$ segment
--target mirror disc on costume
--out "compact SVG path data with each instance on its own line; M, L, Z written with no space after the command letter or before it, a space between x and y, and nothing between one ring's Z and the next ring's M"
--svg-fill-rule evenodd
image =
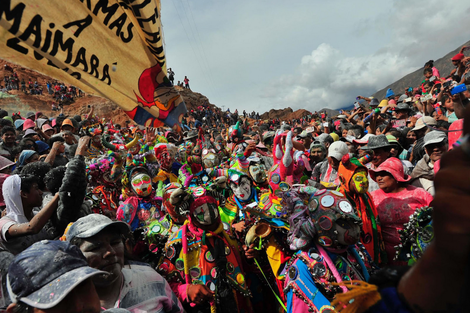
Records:
M316 263L312 269L314 276L319 277L324 277L326 274L326 268L324 264L319 262L317 263Z
M203 148L202 155L205 155L209 152L208 149L204 149Z
M195 266L196 267L192 267L189 271L191 278L196 279L200 277L201 275L201 269L199 267Z
M227 256L231 253L231 249L227 246L225 246L225 255Z
M367 233L363 236L362 242L363 241L364 244L368 244L368 243L372 242L372 238L371 234Z
M184 270L184 260L182 258L178 258L175 263L175 265L176 269L180 270Z
M166 257L171 260L174 256L175 256L176 252L174 247L170 246L166 251Z
M171 228L171 232L175 233L176 232L177 232L179 228L177 227L179 226L173 225Z
M206 261L210 262L211 263L215 261L215 259L212 255L210 251L206 251L205 256Z
M309 253L310 258L319 262L322 261L323 257L318 253L314 250L310 250Z
M286 182L281 182L280 184L279 182L279 187L281 191L285 191L284 192L289 190L290 188L289 184Z
M315 196L319 196L325 193L326 193L326 189L320 189L322 190L317 190L314 195Z
M240 273L239 273L236 278L236 279L238 283L238 284L243 285L245 283L245 279L243 275Z
M155 225L152 229L151 231L154 233L159 233L161 229L161 226L159 225Z
M317 199L313 199L308 203L308 207L310 211L311 212L315 212L318 207L318 201Z
M272 174L271 178L271 182L275 183L273 184L277 184L279 183L281 179L279 174L275 173L276 174Z
M225 222L223 222L223 227L225 231L228 231L230 228L229 224Z
M321 198L321 205L326 208L328 208L332 206L334 204L335 200L333 196L329 195L326 195Z
M274 193L275 195L276 196L280 198L281 196L282 198L282 190L280 189L276 189Z
M342 201L339 203L339 207L342 212L349 214L353 212L353 208L351 204L347 201Z
M330 238L326 236L321 236L318 238L318 242L323 246L330 246L332 245L332 241L331 238Z
M231 274L232 273L233 273L235 269L234 265L230 262L228 262L226 266L227 272Z
M92 196L93 201L94 200L99 200L99 197L94 194Z
M324 230L330 230L332 227L332 222L330 218L326 216L323 216L319 218L318 222L320 227Z
M291 266L288 271L288 275L291 280L295 280L297 278L298 274L297 268L295 266Z
M339 197L344 197L344 195L340 192L334 190L332 191L331 192L331 193Z
M333 313L338 312L331 306L326 305L322 307L319 312L322 313Z
M205 189L201 187L197 187L196 189L195 187L194 194L194 195L199 197L204 195L205 193Z
M209 179L207 176L203 176L202 179L202 180L205 184Z
M213 282L209 280L209 281L206 282L206 285L209 289L210 290L213 292L215 292L216 288L216 286Z
M214 267L210 272L210 276L214 279L216 279L218 277L218 273L217 268Z
M240 176L237 174L233 174L230 178L231 181L237 182L239 180Z

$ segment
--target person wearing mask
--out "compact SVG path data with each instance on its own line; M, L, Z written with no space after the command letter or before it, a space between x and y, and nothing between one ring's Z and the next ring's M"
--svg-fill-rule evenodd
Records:
M424 146L426 153L420 161L418 162L411 175L412 179L412 185L422 188L434 196L435 193L434 188L434 178L435 174L434 170L434 166L437 161L441 159L442 155L448 150L448 142L446 134L440 131L431 131L424 136Z
M400 237L398 231L404 228L404 224L409 220L409 216L413 214L416 209L429 205L433 199L432 195L423 189L413 186L409 184L411 177L405 174L401 161L396 158L388 158L377 167L369 170L370 177L377 183L380 189L373 191L371 195L381 223L383 238L388 259L388 264L395 265L407 265L402 262L393 260L395 255L395 246L400 245Z

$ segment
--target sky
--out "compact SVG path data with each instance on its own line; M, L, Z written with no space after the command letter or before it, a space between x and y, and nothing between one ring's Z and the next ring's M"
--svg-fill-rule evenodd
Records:
M470 40L470 2L465 0L440 1L434 0L421 1L399 0L390 1L342 0L319 1L315 0L245 0L231 1L209 0L161 0L161 9L167 64L175 73L175 83L186 75L189 79L191 89L208 97L210 102L224 109L264 112L288 107L316 111L327 107L333 109L344 107L353 103L357 95L369 96L382 88L422 66L429 60L436 60Z

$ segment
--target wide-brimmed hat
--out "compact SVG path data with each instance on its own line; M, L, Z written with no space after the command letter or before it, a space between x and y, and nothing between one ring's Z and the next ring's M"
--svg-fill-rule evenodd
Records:
M375 136L369 138L367 145L364 146L359 149L366 150L372 150L382 148L390 147L392 146L388 141L386 136L382 134L383 135L379 135Z
M412 130L414 131L419 130L425 127L430 126L435 126L437 125L437 121L433 118L429 116L425 116L420 118L416 121L415 127Z
M411 176L405 174L404 172L404 168L402 163L399 159L392 157L386 160L375 169L369 169L369 173L371 178L375 181L376 181L376 173L384 171L390 173L394 178L396 181L401 182L408 182L411 178Z
M410 111L412 110L410 106L407 104L409 103L401 102L400 103L399 102L395 108L395 111Z
M424 147L426 147L428 145L439 143L447 142L448 139L445 133L441 131L429 131L424 137Z
M198 131L196 129L193 129L189 130L185 137L184 136L183 140L188 140L194 138L198 136Z
M355 139L351 142L354 144L361 145L367 144L369 140L371 137L375 137L375 135L368 133L366 135L361 138L357 139Z

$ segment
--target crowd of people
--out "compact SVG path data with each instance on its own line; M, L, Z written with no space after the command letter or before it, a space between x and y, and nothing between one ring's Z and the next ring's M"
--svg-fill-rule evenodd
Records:
M261 120L258 114L223 111L206 103L184 116L182 134L165 128L146 128L130 123L119 125L95 115L93 106L86 115L51 117L37 111L23 115L0 110L0 182L2 186L0 232L1 307L8 312L401 312L466 311L465 291L470 238L468 209L470 158L470 127L464 124L464 115L470 119L469 93L466 89L468 68L464 50L451 59L457 69L443 78L430 60L425 66L423 83L399 93L389 89L384 100L359 96L353 110L340 112L337 116L315 113L293 120ZM59 84L48 86L49 92L63 92Z

